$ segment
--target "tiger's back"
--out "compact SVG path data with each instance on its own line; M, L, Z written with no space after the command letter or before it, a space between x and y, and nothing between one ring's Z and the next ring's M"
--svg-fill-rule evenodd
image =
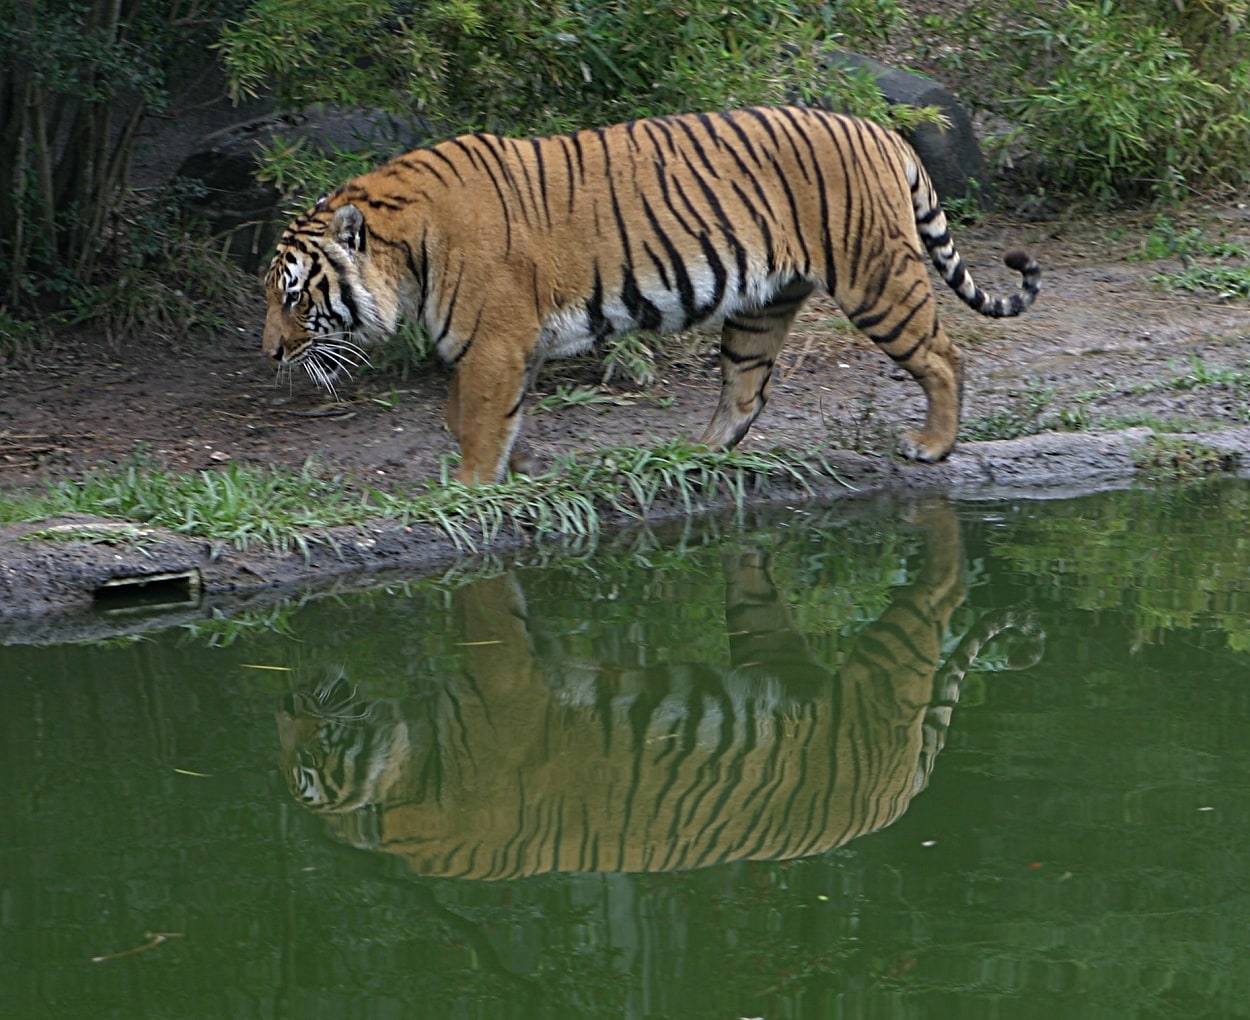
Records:
M949 285L975 310L990 316L1018 315L1037 294L1040 271L1028 255L1014 251L1007 262L1023 274L1022 289L1007 299L990 299L972 283L952 242L936 195L916 155L898 135L863 120L805 108L779 107L647 119L569 135L523 140L481 134L455 138L404 156L341 187L290 227L270 268L264 348L275 357L328 371L334 335L380 336L393 331L401 315L418 317L455 370L446 421L461 444L463 481L491 480L500 476L517 437L524 395L545 359L577 352L607 337L640 328L666 332L709 321L722 321L722 396L701 441L714 448L731 447L743 437L768 400L774 360L802 303L814 289L827 290L854 323L920 382L930 401L924 430L904 440L904 452L918 460L939 460L953 446L959 411L959 358L940 324L925 263L926 251ZM526 466L519 449L512 466Z

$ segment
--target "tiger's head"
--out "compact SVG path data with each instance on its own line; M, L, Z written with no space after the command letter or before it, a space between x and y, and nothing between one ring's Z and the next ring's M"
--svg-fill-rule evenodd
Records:
M369 361L359 342L384 338L395 331L401 307L390 263L393 253L371 234L362 211L336 193L322 197L310 211L292 222L281 238L264 280L268 304L262 342L264 352L276 360L284 372L303 366L314 383L333 392L336 378Z
M281 749L280 768L294 799L305 807L318 813L345 814L384 801L388 789L396 780L396 769L410 756L409 731L394 702L359 699L353 686L341 674L310 689L294 692L279 700L276 713Z

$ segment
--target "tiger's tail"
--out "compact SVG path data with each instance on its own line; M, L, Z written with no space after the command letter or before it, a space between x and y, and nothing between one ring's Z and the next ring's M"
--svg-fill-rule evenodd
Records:
M934 265L949 287L973 310L988 317L1013 317L1021 314L1033 303L1040 289L1041 268L1028 252L1021 249L1010 250L1004 257L1005 264L1022 275L1021 288L1008 297L991 297L978 287L967 270L950 234L945 214L930 180L918 162L909 161L907 172L916 224L921 238Z
M1004 631L1015 631L1018 644L1009 655L1007 669L1028 669L1040 660L1046 636L1035 613L1026 610L1004 609L987 614L963 637L933 678L932 700L924 713L922 747L913 784L914 791L918 792L926 786L937 756L944 746L954 706L959 701L964 678L983 647Z

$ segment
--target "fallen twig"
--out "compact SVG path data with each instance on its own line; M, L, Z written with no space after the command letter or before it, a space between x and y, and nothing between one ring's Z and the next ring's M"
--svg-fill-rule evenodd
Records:
M91 958L91 962L96 963L109 961L129 956L155 948L169 939L183 937L186 933L178 932L148 932L144 934L148 938L148 942L132 948L115 953L96 956Z

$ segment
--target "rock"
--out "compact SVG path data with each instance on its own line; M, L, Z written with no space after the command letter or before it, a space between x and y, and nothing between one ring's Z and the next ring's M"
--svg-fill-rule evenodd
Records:
M275 186L256 179L261 151L279 142L286 145L299 143L318 153L374 151L379 161L418 146L429 136L423 129L405 124L386 113L315 107L302 112L264 116L223 128L204 137L180 165L176 176L191 184L182 203L185 214L205 222L213 234L226 238L227 251L246 271L255 272L265 264L287 220L284 197ZM308 196L308 205L317 196Z
M864 69L872 74L884 98L892 104L939 107L950 124L945 129L934 124L923 124L904 134L920 156L942 199L968 199L987 211L993 204L992 181L974 132L971 119L964 107L940 84L925 76L894 68L870 58L846 51L835 51L826 56L825 67Z

